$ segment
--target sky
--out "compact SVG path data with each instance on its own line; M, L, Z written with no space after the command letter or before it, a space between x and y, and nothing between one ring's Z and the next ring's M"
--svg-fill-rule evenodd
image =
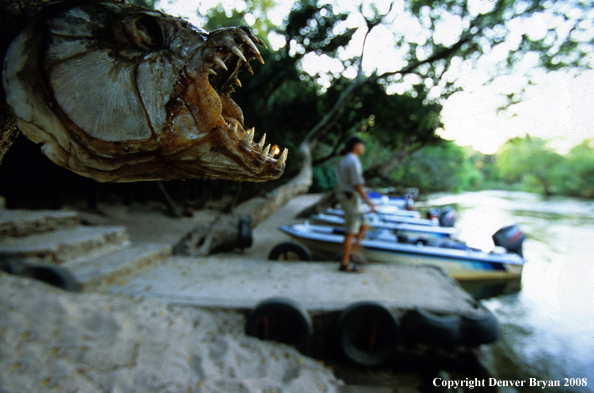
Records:
M529 135L551 140L549 146L563 154L587 138L594 138L594 71L588 71L576 77L560 72L553 73L543 76L539 84L527 88L524 100L499 113L496 109L504 100L489 87L478 88L460 93L456 93L446 101L442 113L444 129L437 132L445 139L455 140L458 145L469 146L488 154L496 152L497 148L511 138Z
M528 56L519 64L517 73L496 78L492 84L485 84L491 78L497 63L502 61L507 49L514 46L521 35L526 34L535 39L546 33L548 27L555 26L555 20L537 17L534 21L516 26L508 38L481 59L477 67L469 67L468 63L454 64L443 79L456 80L463 90L449 97L445 102L442 113L444 127L437 132L441 137L489 154L493 153L510 138L528 135L544 138L551 141L549 145L563 155L586 138L594 138L594 71L586 71L578 75L573 75L563 71L552 73L539 72L536 67L537 58ZM402 53L396 45L391 45L391 26L397 26L406 32L407 37L422 42L426 33L417 23L402 12L404 0L395 0L392 12L394 16L385 27L379 28L368 37L363 68L370 73L376 66L379 72L395 70L402 66ZM161 0L154 5L168 13L186 18L199 27L202 21L196 14L196 10L203 15L209 9L220 2L226 10L243 6L243 0ZM313 74L320 71L350 73L354 75L355 70L343 69L340 60L311 56L304 59L303 68ZM436 28L435 37L445 45L453 43L463 27L458 18L447 19ZM522 101L502 111L497 111L505 102L505 95L515 91L527 81L524 73L530 74L536 83L525 90ZM290 11L293 0L279 1L276 9L266 16L279 26ZM362 29L353 39L353 45L341 55L354 56L361 49L364 33ZM392 87L391 93L401 93L418 81L409 79ZM487 0L470 0L469 5L476 13L480 8L491 6ZM364 25L362 18L357 18L353 12L344 26L353 27ZM349 11L352 7L352 1L340 0L337 11ZM278 37L268 36L274 50L285 43ZM384 0L375 0L374 4L381 8L389 4ZM322 77L318 80L322 84L330 82ZM442 86L433 86L437 95Z

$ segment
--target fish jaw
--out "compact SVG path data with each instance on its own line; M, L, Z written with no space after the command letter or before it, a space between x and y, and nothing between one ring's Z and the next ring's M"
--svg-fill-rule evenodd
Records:
M245 130L243 112L230 96L235 86L241 86L237 74L244 69L253 74L249 60L263 61L256 44L264 44L245 27L226 28L207 33L173 17L123 4L93 4L73 7L47 20L32 24L15 39L8 50L4 66L3 80L8 102L23 133L35 142L43 144L42 151L54 162L84 176L104 182L124 182L144 180L162 180L204 177L241 181L262 182L279 178L284 170L287 153L270 152L270 147L253 141L253 130ZM106 36L113 41L103 45ZM39 30L50 33L40 37Z

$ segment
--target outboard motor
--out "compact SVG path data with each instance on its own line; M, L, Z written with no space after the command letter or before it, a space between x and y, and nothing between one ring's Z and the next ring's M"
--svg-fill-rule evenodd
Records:
M411 211L414 210L414 202L413 198L411 194L406 194L405 197L405 208L407 211Z
M455 210L455 209L450 206L447 206L442 209L439 219L440 225L442 227L450 227L448 228L454 227L457 218L457 214Z
M502 228L495 233L492 237L495 245L498 246L503 247L509 251L517 254L523 258L523 254L522 247L523 242L526 238L525 234L519 229L518 225L514 224Z
M439 225L439 218L441 214L441 209L437 208L430 208L426 213L426 219L433 221L434 225L437 226Z

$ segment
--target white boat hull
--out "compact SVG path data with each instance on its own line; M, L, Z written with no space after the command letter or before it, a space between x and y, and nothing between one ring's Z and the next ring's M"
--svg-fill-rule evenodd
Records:
M394 241L366 238L362 243L362 254L371 262L376 262L433 266L443 269L453 278L460 281L471 280L486 280L517 279L521 277L524 261L518 254L506 254L500 255L486 253L478 250L470 249L463 250L410 244L401 244ZM306 224L300 224L289 226L283 226L279 229L308 248L314 258L322 260L332 260L341 253L342 244L344 237L337 228Z
M443 238L455 238L459 233L458 229L453 228L434 226L419 225L396 222L391 222L383 220L381 216L371 215L370 214L369 219L370 228L375 229L384 229L392 231L398 235ZM317 224L339 227L344 226L344 217L342 216L321 213L318 215L313 215L309 218Z

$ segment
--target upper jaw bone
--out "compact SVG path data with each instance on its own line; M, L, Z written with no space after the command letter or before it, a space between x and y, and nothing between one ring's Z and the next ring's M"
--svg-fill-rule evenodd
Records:
M257 44L267 47L264 42L250 32L240 28L235 31L236 37L239 37L246 45L243 50L235 42L230 36L219 44L218 53L213 54L211 58L212 64L226 71L230 69L223 59L229 59L225 53L220 53L221 49L237 56L244 67L252 74L254 73L249 64L249 60L254 58L264 65L264 61L256 45ZM279 152L276 148L272 153L270 145L264 146L266 139L266 134L264 134L260 141L254 145L255 128L246 131L242 141L244 144L253 149L257 145L261 150L260 157L264 159L269 158L278 165L282 165L286 162L288 155L288 148L283 150L278 159L273 158ZM232 134L239 136L241 133L238 122L234 122L234 124L229 124L229 128ZM238 79L236 73L240 69L236 67L236 70L230 77L234 83L241 87L241 83ZM213 75L218 75L213 67L206 67L206 73Z

